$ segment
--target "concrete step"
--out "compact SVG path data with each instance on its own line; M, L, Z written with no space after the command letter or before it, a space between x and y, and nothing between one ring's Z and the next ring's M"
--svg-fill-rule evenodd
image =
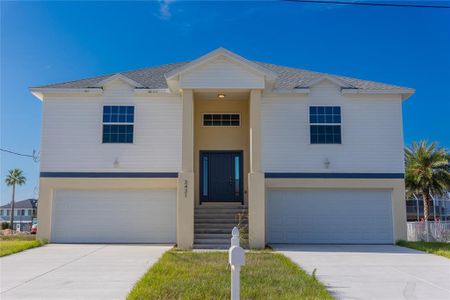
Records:
M222 234L216 233L194 233L195 239L231 239L231 233Z
M195 238L194 240L194 244L199 244L197 245L204 244L226 244L230 245L231 241L230 242L230 238Z
M209 227L205 228L195 228L194 233L197 234L227 234L231 236L231 232L233 227L229 228L212 228Z
M194 218L195 218L194 220L214 219L223 219L234 220L238 221L239 219L239 217L235 215L214 214L209 214L199 215L195 214ZM245 219L244 217L243 219Z
M234 223L224 223L226 224L220 223L196 223L195 222L194 227L195 230L200 229L216 229L229 230L229 232L236 226L238 225Z
M238 224L239 222L233 218L216 218L218 219L210 218L205 218L201 219L194 219L194 224L209 224L213 223L220 224ZM247 220L242 220L242 222L240 223L247 224Z
M221 209L196 209L195 212L197 214L248 214L248 210L239 210Z
M229 215L244 214L248 215L248 211L237 210L233 211L227 210L209 210L204 209L206 210L195 210L195 214L200 214L198 215L207 214L225 214Z
M229 249L230 247L230 243L226 244L195 244L193 245L193 249Z
M247 205L244 205L240 202L205 202L201 204L196 206L197 207L247 207Z

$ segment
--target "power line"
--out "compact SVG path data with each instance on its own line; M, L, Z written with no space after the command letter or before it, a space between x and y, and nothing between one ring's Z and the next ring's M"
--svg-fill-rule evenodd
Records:
M33 150L33 154L29 155L30 154L25 154L16 152L9 150L1 148L0 147L0 151L16 155L24 157L28 157L32 158L35 162L39 161L39 153L36 153L36 150Z
M282 1L291 2L305 3L326 4L349 5L362 6L395 7L399 7L422 8L433 8L446 9L450 9L450 6L440 5L433 5L411 4L389 3L364 2L342 1L337 1L315 0L284 0Z

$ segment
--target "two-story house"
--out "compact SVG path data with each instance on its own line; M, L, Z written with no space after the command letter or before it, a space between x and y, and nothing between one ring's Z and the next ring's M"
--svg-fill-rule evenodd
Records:
M13 220L14 226L13 226L16 231L30 231L34 220L35 220L37 212L37 199L26 199L19 201L15 202L14 209L14 216ZM11 202L0 207L0 222L10 224L11 210Z
M31 92L42 101L43 111L38 235L52 242L175 243L182 248L227 243L237 212L247 214L250 247L261 248L270 243L315 243L390 244L406 237L402 120L402 102L414 93L413 89L375 82L252 61L224 49L220 48L190 62L170 64L33 88Z

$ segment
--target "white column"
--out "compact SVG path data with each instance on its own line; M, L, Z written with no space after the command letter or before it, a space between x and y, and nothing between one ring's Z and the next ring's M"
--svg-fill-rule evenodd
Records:
M248 176L249 196L248 195L249 217L249 243L251 248L256 248L260 249L265 247L265 184L264 173L262 172L261 151L261 107L262 103L260 90L252 90L250 94L250 172Z
M194 158L193 154L194 136L194 105L193 90L183 90L182 93L183 108L182 117L182 154L181 171L178 178L177 199L177 245L179 248L186 249L192 248L194 235L194 181L193 164Z

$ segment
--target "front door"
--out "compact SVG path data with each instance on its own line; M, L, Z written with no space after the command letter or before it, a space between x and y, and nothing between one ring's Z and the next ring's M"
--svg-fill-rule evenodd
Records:
M200 151L200 198L201 202L243 202L243 172L242 151Z

